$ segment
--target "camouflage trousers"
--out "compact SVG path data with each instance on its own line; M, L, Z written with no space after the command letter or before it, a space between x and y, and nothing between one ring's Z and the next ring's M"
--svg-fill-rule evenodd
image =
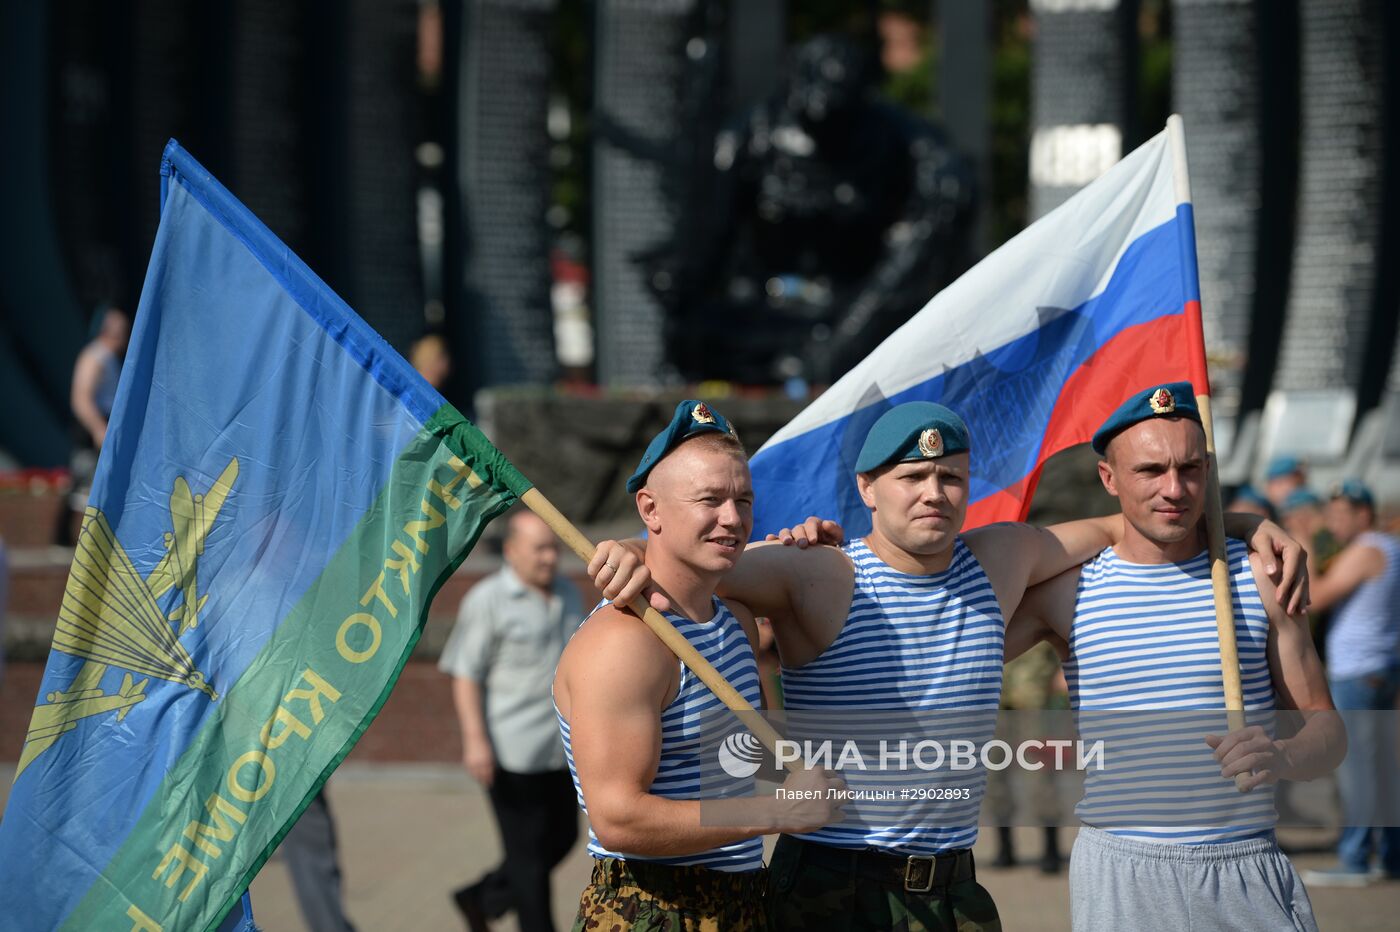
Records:
M832 862L841 858L825 857L818 864L813 854L804 859L803 853L821 847L780 835L770 864L768 904L772 930L820 929L835 932L873 932L878 929L899 932L999 932L1001 924L991 895L976 882L973 870L943 883L927 884L927 874L914 887L931 886L930 892L908 892L893 866L888 873L866 870L869 856L853 851L844 866Z
M594 862L591 881L583 890L573 932L596 930L611 932L768 932L763 902L766 871L760 870L732 873L691 866L676 867L607 857Z

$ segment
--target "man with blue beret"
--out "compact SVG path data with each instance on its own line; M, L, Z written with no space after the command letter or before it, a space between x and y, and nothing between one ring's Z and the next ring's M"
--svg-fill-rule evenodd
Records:
M1122 538L1124 522L1117 517L1071 522L1044 529L1012 522L962 532L969 496L970 433L960 416L943 405L912 401L892 408L871 427L856 463L856 487L873 520L870 536L840 546L805 546L840 538L838 527L814 520L779 537L799 546L754 545L719 582L719 590L771 619L782 661L785 707L791 711L997 710L1001 689L1004 625L1029 586L1053 577ZM977 767L967 778L967 813L954 824L911 824L908 818L866 818L779 837L770 868L769 909L776 928L925 929L1000 929L996 906L977 881L972 858L984 773ZM631 596L649 583L642 573L600 578L606 596ZM607 542L598 549L614 555L638 548L636 542ZM666 606L670 594L662 584L652 603Z
M1102 484L1119 502L1125 523L1123 538L1086 561L1031 589L1008 625L1006 651L1010 657L1043 638L1059 645L1082 740L1107 739L1108 773L1086 772L1084 796L1076 811L1083 823L1070 860L1072 924L1076 932L1132 928L1223 930L1316 929L1306 889L1273 836L1277 819L1272 784L1281 778L1311 780L1334 769L1346 746L1300 604L1280 601L1261 557L1233 539L1227 545L1245 714L1253 724L1222 736L1189 734L1179 741L1158 734L1152 755L1113 756L1126 710L1182 711L1226 708L1204 515L1209 465L1199 411L1189 382L1152 386L1133 395L1107 419L1092 439ZM1278 741L1271 725L1276 707L1312 713L1295 736ZM1142 799L1145 787L1172 799L1167 810L1156 810ZM1095 710L1119 716L1116 735Z
M552 689L566 756L579 801L590 819L589 852L595 860L591 880L583 892L575 928L744 930L764 928L762 837L767 832L813 830L839 814L840 802L826 797L841 781L818 770L792 775L785 786L817 801L800 806L744 808L741 828L701 820L702 744L732 713L646 626L612 602L601 605L579 628L561 656ZM719 600L715 588L744 551L751 530L753 493L745 452L728 421L702 401L679 403L671 421L653 440L627 485L649 535L645 570L670 596L665 617L755 708L760 705L760 681L754 653L757 633L752 615L740 605ZM590 570L597 580L638 569L633 553L604 554L601 547ZM751 796L753 778L717 782L706 773L704 799Z
M1277 521L1278 513L1271 502L1261 493L1251 485L1246 484L1238 488L1226 506L1226 511L1254 514Z
M1307 489L1307 470L1305 465L1298 457L1290 455L1277 455L1269 461L1265 474L1265 494L1276 509L1282 509L1285 502L1293 492Z
M1279 509L1280 522L1287 531L1304 545L1308 552L1310 573L1319 575L1341 548L1327 527L1324 512L1325 500L1309 488L1300 486L1288 494ZM1316 625L1320 608L1311 617L1311 621Z

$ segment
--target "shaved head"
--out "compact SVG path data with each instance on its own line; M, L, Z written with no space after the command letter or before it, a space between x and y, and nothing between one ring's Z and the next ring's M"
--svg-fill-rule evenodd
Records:
M677 482L683 482L695 472L697 465L707 457L714 454L726 455L746 463L747 459L743 448L739 441L728 434L710 432L696 435L684 441L664 457L651 471L647 478L647 487L658 485L662 490L669 490Z

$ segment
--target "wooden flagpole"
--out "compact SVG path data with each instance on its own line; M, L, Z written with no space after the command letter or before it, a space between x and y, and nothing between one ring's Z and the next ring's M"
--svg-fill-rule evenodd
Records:
M1245 726L1242 686L1224 529L1223 509L1208 382L1202 379L1194 387L1205 437L1208 465L1205 513L1225 701L1229 728L1233 731ZM1191 204L1191 197L1183 123L1179 114L1173 114L1166 120L1177 204ZM1206 367L1203 327L1199 302L1187 307L1188 328L1204 374ZM1190 260L1186 273L1196 279L1194 227L1189 232ZM1248 775L1238 774L1234 780L1241 789Z
M764 746L772 754L777 757L776 743L780 736L767 721L667 619L648 604L644 596L637 596L627 607L643 621L681 661L686 664ZM541 518L571 550L586 562L591 561L596 547L534 487L521 496L522 503ZM794 761L788 761L785 765L789 771L796 772L800 769Z

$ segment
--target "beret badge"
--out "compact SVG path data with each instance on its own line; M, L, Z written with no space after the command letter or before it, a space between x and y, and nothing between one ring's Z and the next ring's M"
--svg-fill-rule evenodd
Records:
M695 423L704 424L712 424L716 423L715 417L706 404L702 402L696 405L692 412L692 418Z
M923 430L918 438L917 445L920 452L925 458L934 458L941 457L944 453L944 442L940 431L935 428Z
M1159 415L1172 414L1176 408L1176 401L1171 391L1166 388L1158 388L1148 399L1150 407L1154 414Z

